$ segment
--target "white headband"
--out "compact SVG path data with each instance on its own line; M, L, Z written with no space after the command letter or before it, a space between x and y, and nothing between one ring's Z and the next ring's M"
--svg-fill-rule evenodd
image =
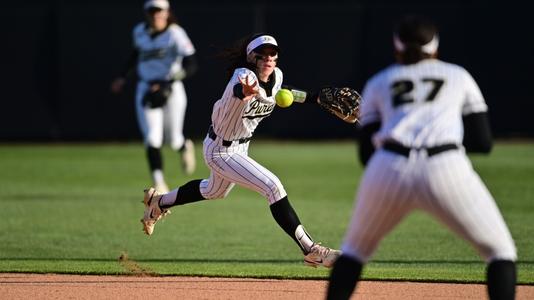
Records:
M256 48L262 45L267 44L274 45L278 49L278 45L274 37L267 35L261 35L250 42L247 46L246 50L248 55Z
M428 54L432 54L436 52L438 48L439 44L439 39L438 35L434 35L431 41L426 44L421 46L422 53L423 52ZM404 44L396 34L393 37L393 41L395 49L399 52L403 52L405 50L405 46Z

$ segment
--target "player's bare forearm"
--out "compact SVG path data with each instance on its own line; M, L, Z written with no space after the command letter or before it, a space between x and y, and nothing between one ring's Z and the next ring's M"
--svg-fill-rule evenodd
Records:
M311 93L303 89L296 88L290 85L283 85L282 88L285 89L290 90L293 96L293 101L299 103L317 103L317 93Z

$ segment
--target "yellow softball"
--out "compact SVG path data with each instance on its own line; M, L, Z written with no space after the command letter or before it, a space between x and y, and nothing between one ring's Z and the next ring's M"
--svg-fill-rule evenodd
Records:
M281 89L276 93L275 98L277 105L283 108L289 107L293 102L293 95L291 91L287 89Z

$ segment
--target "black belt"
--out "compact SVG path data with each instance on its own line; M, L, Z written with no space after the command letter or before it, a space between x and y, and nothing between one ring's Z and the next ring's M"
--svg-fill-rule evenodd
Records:
M386 141L383 146L383 149L408 157L412 148L407 147L396 142ZM450 150L454 150L459 148L456 144L444 144L442 145L426 148L413 148L418 151L421 150L426 150L428 157L434 156L434 155Z
M232 145L233 142L237 142L240 144L246 143L246 142L250 141L251 137L246 137L248 138L244 138L237 140L234 141L222 140L222 146L228 147ZM215 140L217 137L216 133L214 131L212 126L210 126L208 132L208 136L213 140Z

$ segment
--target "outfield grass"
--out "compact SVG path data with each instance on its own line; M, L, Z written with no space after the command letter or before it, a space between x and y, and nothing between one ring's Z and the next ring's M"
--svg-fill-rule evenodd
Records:
M158 274L311 279L326 278L329 270L309 268L303 265L301 252L272 219L266 199L237 186L227 199L202 202L174 208L172 214L157 226L153 236L147 237L141 232L142 190L150 183L143 149L140 144L78 145L0 145L0 272L20 272L98 274L123 274L129 272L117 260L123 252L141 268ZM350 142L310 143L256 141L251 145L250 154L280 177L288 192L290 200L310 234L325 245L338 248L351 214L354 194L362 169L356 159L356 145ZM384 240L374 258L364 271L363 278L378 279L465 282L480 282L484 280L485 266L469 245L454 236L432 219L421 213L413 213ZM534 227L534 144L498 143L490 156L472 156L473 164L496 198L515 239L519 254L519 283L534 284L534 241L531 237ZM191 179L181 175L178 155L165 148L166 172L172 187ZM200 167L193 177L206 177L208 173L201 160L200 149L196 149Z

